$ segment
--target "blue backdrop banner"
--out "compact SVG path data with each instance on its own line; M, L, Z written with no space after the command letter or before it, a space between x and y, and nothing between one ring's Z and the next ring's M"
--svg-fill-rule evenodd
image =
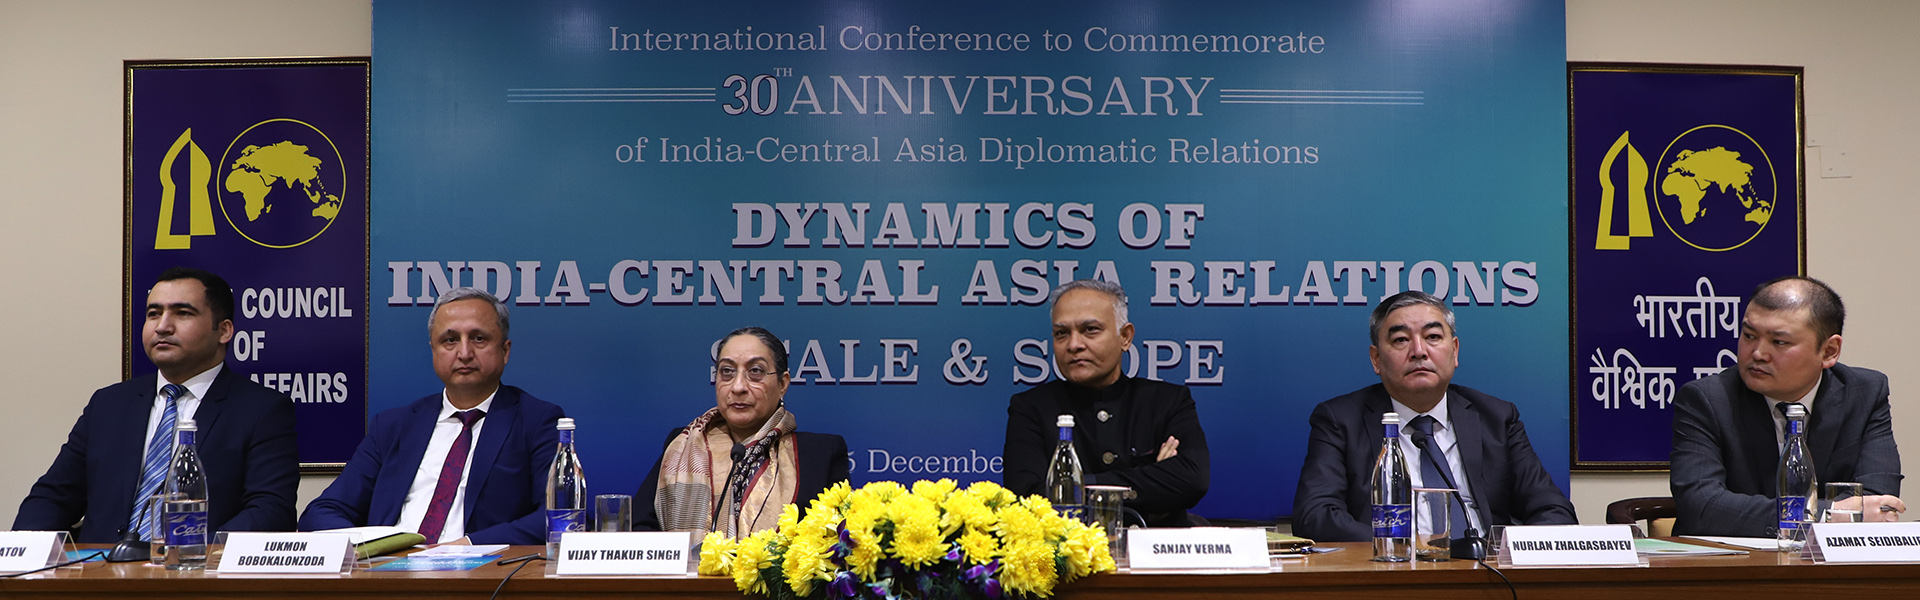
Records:
M1580 63L1570 66L1574 205L1571 213L1577 282L1574 384L1577 465L1599 467L1665 467L1671 450L1671 404L1680 385L1733 366L1744 304L1754 286L1776 277L1804 273L1801 160L1800 69Z
M1458 381L1520 404L1544 463L1564 488L1567 474L1566 121L1564 4L1557 1L1377 2L748 2L723 5L655 2L380 2L375 7L374 186L384 203L373 219L372 407L379 411L438 391L424 334L432 298L451 285L485 286L513 305L514 353L505 378L579 418L579 445L596 493L632 492L658 457L665 434L714 406L712 343L739 325L764 325L790 343L794 384L786 399L803 429L846 436L855 480L998 480L1008 396L1053 377L1047 306L1050 287L1074 278L1108 278L1128 288L1137 333L1128 373L1191 386L1212 453L1212 489L1196 511L1211 517L1271 518L1289 513L1314 404L1378 381L1367 362L1366 311L1383 296L1412 287L1447 297L1458 310L1465 350Z
M302 465L339 466L349 459L366 431L367 228L368 58L166 62L127 63L127 266L128 364L131 375L155 372L142 349L141 335L147 291L159 273L174 265L202 268L223 276L235 292L235 335L227 349L226 368L289 395L297 405L299 454Z

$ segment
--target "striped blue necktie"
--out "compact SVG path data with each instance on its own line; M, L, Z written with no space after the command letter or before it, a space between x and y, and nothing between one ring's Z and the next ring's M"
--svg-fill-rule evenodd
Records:
M140 533L140 540L153 540L152 524L154 515L149 514L151 506L151 498L158 493L167 475L174 449L177 418L177 399L187 391L181 386L169 383L162 388L161 393L166 401L159 425L155 430L149 444L144 463L144 473L135 500L130 526Z

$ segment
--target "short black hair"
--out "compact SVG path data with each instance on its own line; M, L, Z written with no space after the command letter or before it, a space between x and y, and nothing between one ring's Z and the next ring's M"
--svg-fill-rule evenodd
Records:
M1764 309L1776 311L1806 308L1809 312L1809 323L1821 341L1843 332L1845 317L1845 308L1840 296L1828 285L1816 279L1798 275L1775 278L1757 286L1751 294L1751 303Z
M1369 345L1378 345L1382 325L1391 313L1403 308L1419 305L1431 306L1444 315L1448 334L1458 336L1455 316L1445 302L1434 296L1418 290L1407 290L1384 299L1371 311L1369 322Z
M193 279L202 283L205 289L205 295L216 326L221 322L232 320L234 312L235 300L233 291L225 280L212 272L190 267L175 266L165 270L154 280L156 285L163 282L187 279Z
M788 374L789 357L784 343L776 336L766 329L758 326L749 326L734 330L721 338L718 344L714 346L716 352L724 346L726 342L737 336L746 335L756 338L768 348L773 360L776 372L782 375Z

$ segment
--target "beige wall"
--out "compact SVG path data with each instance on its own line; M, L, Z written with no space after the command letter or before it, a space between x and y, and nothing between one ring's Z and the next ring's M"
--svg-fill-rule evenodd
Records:
M0 526L11 522L19 498L46 467L91 390L118 379L121 226L122 64L123 59L362 55L371 54L370 5L366 0L287 1L82 1L0 0L0 208L0 254L14 273L0 297L0 314L7 315L0 359L0 449ZM1855 325L1847 331L1844 361L1885 370L1900 389L1920 379L1920 367L1898 362L1897 345L1920 334L1920 321L1903 318L1898 298L1914 293L1915 251L1898 228L1920 222L1914 191L1920 188L1920 115L1910 108L1920 91L1920 39L1909 28L1920 21L1920 3L1806 1L1790 2L1570 0L1568 4L1568 60L1644 61L1797 65L1806 67L1806 110L1831 125L1825 152L1846 151L1848 179L1821 179L1821 150L1810 153L1807 184L1810 272L1833 283L1847 298ZM1574 474L1572 494L1583 522L1600 523L1606 502L1625 497L1667 494L1665 473L1645 474ZM1907 464L1914 464L1920 421L1898 420L1896 435L1909 441ZM324 487L325 479L310 479L301 485L302 504ZM1916 403L1896 396L1896 414L1910 415Z
M0 287L0 315L9 315L0 341L0 447L0 527L8 526L32 482L46 469L91 392L120 378L122 231L123 59L297 56L363 56L371 54L371 6L367 0L289 1L82 1L0 0L0 208L0 256L12 273ZM308 480L302 488L303 503L325 485Z
M1812 137L1823 137L1824 148L1808 150L1806 189L1809 275L1825 280L1844 296L1850 315L1841 360L1886 372L1893 382L1896 438L1904 441L1903 464L1920 466L1920 401L1902 392L1920 384L1920 365L1905 363L1898 345L1920 336L1920 320L1910 319L1919 252L1904 229L1920 222L1920 115L1913 108L1920 91L1920 39L1911 28L1920 21L1920 3L1894 1L1674 1L1569 0L1567 13L1568 61L1624 61L1786 65L1805 67L1804 100ZM1603 523L1606 503L1625 497L1668 495L1665 472L1644 474L1575 474L1572 495L1583 523ZM1823 178L1823 166L1838 166L1852 177ZM1848 155L1844 162L1831 159L1836 151Z

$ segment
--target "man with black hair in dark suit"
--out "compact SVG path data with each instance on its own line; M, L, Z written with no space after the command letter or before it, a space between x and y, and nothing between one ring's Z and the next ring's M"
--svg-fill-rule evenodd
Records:
M1784 444L1785 407L1796 403L1808 411L1807 442L1819 482L1858 482L1864 486L1865 497L1839 499L1857 511L1864 507L1866 520L1896 520L1905 507L1897 495L1903 477L1892 429L1887 378L1881 372L1839 364L1845 313L1840 297L1823 282L1805 277L1782 277L1757 286L1742 318L1737 368L1685 384L1676 395L1670 484L1678 510L1674 534L1755 537L1774 537L1778 529L1776 466Z
M1382 382L1321 403L1311 412L1309 446L1295 494L1293 533L1320 541L1363 541L1371 539L1372 467L1383 443L1382 414L1395 411L1403 424L1400 439L1414 486L1445 489L1451 479L1469 511L1453 505L1448 531L1457 539L1470 527L1483 535L1494 525L1576 524L1574 507L1547 474L1532 447L1514 405L1474 389L1450 384L1458 361L1459 345L1454 315L1441 299L1419 291L1406 291L1382 300L1369 317L1370 359ZM1430 525L1416 516L1416 527L1425 532ZM1414 441L1424 437L1430 454Z
M1052 356L1062 380L1049 382L1011 397L1004 450L1004 486L1019 495L1042 494L1052 453L1057 444L1057 417L1066 414L1075 415L1074 445L1083 465L1084 483L1128 486L1138 495L1125 503L1153 526L1184 526L1206 522L1187 513L1205 496L1209 485L1209 453L1191 392L1185 386L1124 376L1120 357L1133 338L1134 327L1127 318L1125 293L1119 285L1104 281L1078 280L1060 286L1051 294Z
M158 370L157 375L144 375L95 391L48 471L33 486L17 512L14 530L69 530L79 525L74 540L83 543L114 542L132 530L144 541L163 537L144 500L161 491L173 451L176 424L192 419L198 429L197 444L208 487L208 531L291 531L299 476L294 407L290 398L223 367L226 345L233 336L233 291L221 277L203 270L175 267L162 273L147 294L141 338L145 353Z

